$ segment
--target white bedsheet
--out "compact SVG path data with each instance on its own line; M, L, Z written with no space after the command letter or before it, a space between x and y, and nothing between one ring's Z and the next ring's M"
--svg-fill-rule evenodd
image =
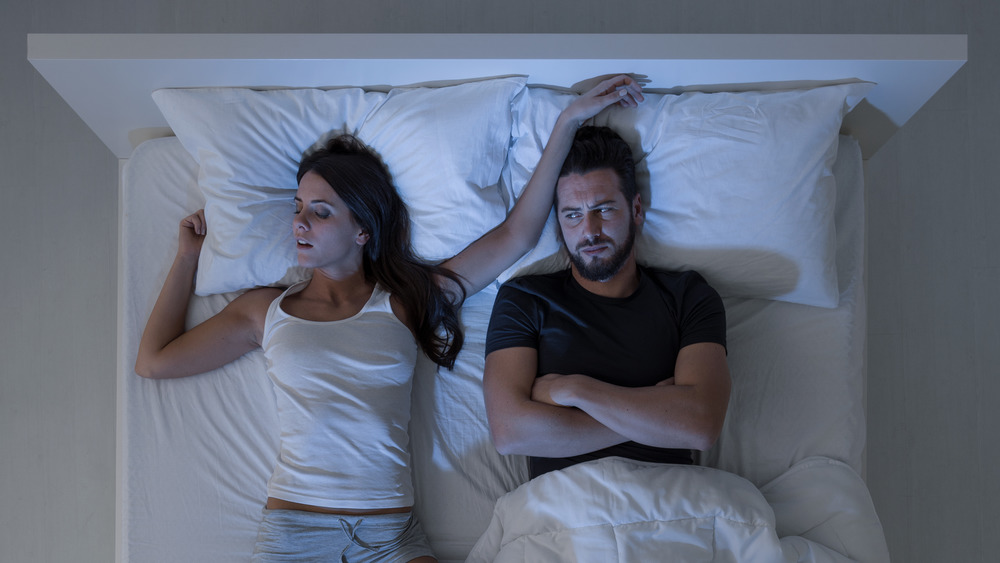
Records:
M602 459L541 476L499 499L490 525L469 556L468 563L557 562L603 563L665 561L735 563L752 562L769 563L788 562L813 563L880 562L888 558L877 517L864 484L848 465L814 456L800 462L761 489L733 473L707 467L652 464L619 458Z
M180 380L150 381L134 376L133 367L140 333L174 254L179 219L203 204L195 185L196 166L174 138L150 141L138 147L123 171L120 385L121 503L121 550L125 562L246 561L253 545L268 477L277 451L273 397L259 350L213 373ZM837 461L856 476L860 472L864 442L863 378L864 306L862 271L864 226L860 155L855 142L842 138L841 151L852 158L838 160L838 265L842 298L836 310L760 300L727 300L730 363L734 384L729 416L720 442L702 461L738 475L767 492L766 484L786 474L791 466L817 455ZM440 559L461 562L490 524L496 500L527 480L524 458L498 456L489 440L481 391L485 329L497 288L492 286L469 299L462 312L467 342L453 371L439 370L423 359L415 375L411 432L418 514ZM209 317L235 295L195 297L189 316L192 322ZM816 540L792 530L813 543L791 542L781 548L815 550ZM859 520L846 517L830 525L847 530Z

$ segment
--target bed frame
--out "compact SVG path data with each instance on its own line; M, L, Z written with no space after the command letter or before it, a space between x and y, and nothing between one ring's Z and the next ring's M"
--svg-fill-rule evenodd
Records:
M856 137L867 160L932 97L966 62L967 40L965 35L768 35L392 34L281 35L221 34L112 35L29 34L27 51L30 62L123 163L142 141L172 134L150 95L156 89L168 87L239 86L257 88L362 86L383 91L391 86L444 83L481 77L527 75L529 84L578 89L577 79L606 73L635 72L649 77L647 90L662 92L774 89L867 80L877 84L865 100L845 119L843 132ZM132 374L119 373L119 392L124 378ZM119 403L119 422L124 413Z
M35 34L28 35L28 59L118 158L126 158L142 140L170 134L149 93L159 88L216 86L271 87L398 86L517 74L529 76L529 84L570 87L582 77L627 72L648 75L652 91L707 91L776 88L858 80L878 83L866 100L845 119L845 132L859 140L864 158L872 156L966 61L966 35L764 35L412 34L193 34L119 35Z

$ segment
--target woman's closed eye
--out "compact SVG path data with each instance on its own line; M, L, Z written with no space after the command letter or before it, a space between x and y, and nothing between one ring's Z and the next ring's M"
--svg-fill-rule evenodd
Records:
M333 214L330 210L325 208L321 206L312 206L312 216L319 219L325 219L329 218ZM298 215L303 212L304 208L300 205L296 205L293 214Z

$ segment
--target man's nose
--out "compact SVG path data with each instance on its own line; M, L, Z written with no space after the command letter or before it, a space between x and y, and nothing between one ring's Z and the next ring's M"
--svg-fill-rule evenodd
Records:
M584 216L584 235L590 237L595 237L601 234L602 224L601 218L595 213L586 213Z

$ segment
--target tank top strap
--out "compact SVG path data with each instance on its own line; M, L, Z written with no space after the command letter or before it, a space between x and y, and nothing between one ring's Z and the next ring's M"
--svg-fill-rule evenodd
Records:
M362 311L369 311L392 312L391 299L391 293L380 285L376 284L372 294Z

